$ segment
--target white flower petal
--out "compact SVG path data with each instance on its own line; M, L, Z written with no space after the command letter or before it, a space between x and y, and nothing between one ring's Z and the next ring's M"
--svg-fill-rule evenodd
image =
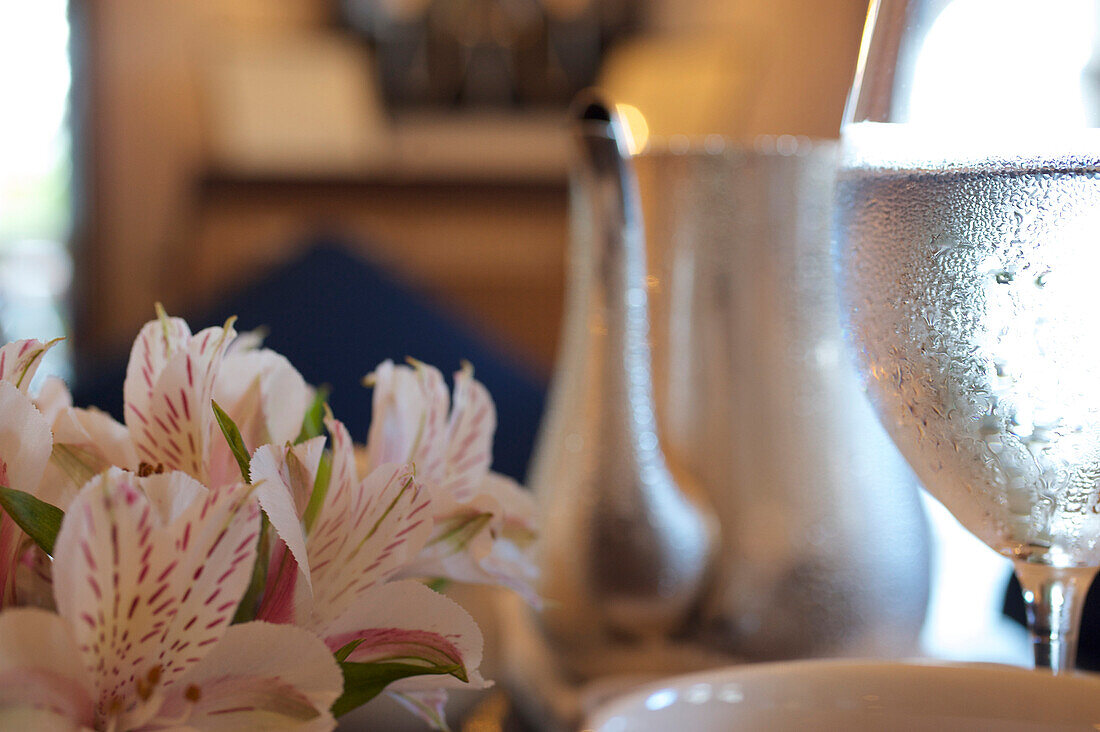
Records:
M212 731L251 729L278 730L329 730L335 725L329 709L344 688L342 674L330 651L318 637L298 627L257 622L231 626L222 639L201 662L194 666L176 683L159 716L166 719L185 718L189 728Z
M127 709L139 696L138 684L151 677L167 684L204 656L225 631L250 578L255 558L260 513L248 486L238 485L205 492L165 524L162 516L179 510L159 498L155 505L141 488L149 484L155 494L173 479L154 475L152 482L114 468L89 482L70 506L55 545L54 578L58 611L71 624L80 658L93 673L102 714L110 702Z
M446 436L445 474L441 484L442 491L459 501L466 500L474 495L491 464L493 437L496 427L496 410L488 390L473 378L472 368L468 366L455 374L454 399Z
M416 576L439 577L462 583L504 586L522 596L524 600L537 609L542 606L542 601L534 585L539 573L531 557L511 542L501 538L493 538L488 531L483 530L470 539L461 551L449 551L443 544L432 545L402 572L402 576Z
M331 437L332 463L329 489L326 495L325 509L329 511L347 510L352 501L351 489L358 481L358 471L353 442L345 426L330 416L325 418L324 423Z
M137 466L137 459L135 449L126 426L118 422L106 413L94 408L86 409L70 407L59 412L52 423L55 443L59 443L78 447L97 456L104 464L131 469Z
M160 525L166 526L172 523L189 509L194 502L208 498L209 490L189 475L180 471L171 471L160 474L150 475L141 480L140 487L152 506L156 510Z
M526 534L529 540L533 540L539 521L538 505L530 491L524 488L507 476L490 471L483 477L478 489L478 495L487 497L497 504L502 521L501 531L508 533Z
M65 382L58 377L50 376L44 380L34 400L36 406L46 419L48 424L52 425L57 416L64 410L73 406L71 394Z
M296 439L312 397L312 391L300 374L284 356L267 349L231 353L224 359L215 384L214 397L234 420L244 435L246 444L252 449L264 443L280 444ZM254 384L257 392L255 401L246 398Z
M263 445L252 454L250 469L256 497L278 535L286 544L303 573L307 589L311 588L309 565L305 536L301 521L305 508L301 501L302 495L308 503L307 485L310 491L315 480L325 438L319 437L299 445L278 447L274 445Z
M262 327L239 333L237 337L233 340L228 349L226 354L237 354L260 349L267 335L266 328Z
M292 446L286 456L285 464L280 465L280 472L288 486L294 500L295 510L299 516L303 516L312 497L322 456L324 452L326 440L325 436L318 436Z
M433 500L433 507L442 504L443 508L435 512L435 525L432 536L418 558L402 571L405 576L443 577L461 582L504 586L517 592L534 607L540 607L542 602L535 589L537 567L531 554L537 523L536 505L531 495L508 477L493 472L485 476L473 498L464 503L448 500L451 496Z
M48 424L32 403L31 399L9 382L0 380L0 485L34 493L38 486L50 455L53 440Z
M377 368L370 377L373 384L372 407L372 419L367 444L368 464L372 469L387 462L411 462L416 466L418 476L426 482L437 483L443 478L446 444L445 439L449 406L449 395L441 373L433 367L418 362L415 368L395 365L387 360Z
M37 732L78 732L91 729L79 724L66 716L45 710L41 710L28 707L17 707L8 709L0 709L0 729L7 730L33 730Z
M307 539L307 549L313 586L312 611L299 617L311 617L309 627L322 630L330 620L338 616L368 588L389 578L420 551L432 531L428 495L414 479L409 466L382 465L359 483L337 480L337 463L355 462L350 455L350 440L342 425L333 421L329 427L333 437L335 451L333 481L329 487L325 503Z
M11 383L24 393L28 391L30 384L45 353L62 339L59 338L45 343L34 339L22 340L8 343L0 348L0 379Z
M208 483L208 467L211 429L214 422L210 403L218 367L225 350L235 334L231 326L208 328L192 336L187 336L187 325L178 319L166 318L146 325L134 345L124 387L125 421L134 441L139 459L154 465L183 470L202 482Z
M125 421L131 428L131 409L144 416L151 413L151 401L160 375L171 357L185 347L192 334L186 322L178 317L149 321L140 331L132 347L124 383L124 400L126 407Z
M49 398L48 408L53 417L48 420L52 427L54 443L49 462L39 486L39 497L64 509L83 485L96 474L112 466L134 469L138 466L135 448L127 428L107 414L94 408L86 409L74 408L54 392ZM42 397L35 402L42 409Z
M94 722L94 702L91 679L86 669L74 656L75 641L68 625L61 617L48 611L29 609L9 609L0 614L0 720L14 723L15 717L5 716L28 708L51 712L69 721L70 729L79 724L91 727ZM3 729L20 729L0 724ZM23 729L39 729L35 726Z

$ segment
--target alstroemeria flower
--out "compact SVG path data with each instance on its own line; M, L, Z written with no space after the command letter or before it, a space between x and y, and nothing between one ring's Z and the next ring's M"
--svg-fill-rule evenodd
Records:
M525 491L508 478L490 471L496 416L495 406L486 388L475 379L468 364L455 374L453 403L439 370L416 361L411 368L385 361L366 380L373 386L373 412L364 463L366 471L385 461L406 461L415 464L418 476L432 492L435 529L418 561L408 568L410 573L451 578L463 582L498 584L513 588L535 606L540 602L532 586L536 570L528 551L535 537L535 503Z
M53 343L43 344L35 339L9 343L0 348L0 485L33 494L37 492L51 453L52 441L49 425L27 395L27 390L42 357ZM0 512L0 608L18 602L16 576L26 554L34 551L25 534L6 512ZM33 564L33 556L27 556L27 564Z
M210 490L180 472L140 477L114 468L90 481L71 503L54 546L54 574L58 614L36 609L14 609L0 614L0 719L56 724L57 728L111 730L331 729L334 723L328 709L342 689L341 674L328 649L314 635L297 628L256 623L228 627L254 566L260 515L249 486L238 484Z
M229 323L219 328L207 328L193 335L184 319L168 317L160 310L158 319L145 324L132 349L124 387L126 423L136 446L138 460L154 467L183 470L210 487L235 482L240 478L240 471L210 409L211 399L216 400L235 422L249 451L268 443L280 444L297 438L313 392L295 368L282 356L270 350L258 348L258 339L250 333L239 337Z
M325 421L332 439L332 472L324 498L310 507L324 437L293 445L260 447L252 456L251 473L258 497L289 550L278 544L269 567L267 593L257 617L277 622L295 623L320 635L334 652L354 641L358 644L347 660L355 662L392 661L434 667L455 666L454 678L433 675L399 680L387 690L405 692L456 685L478 688L487 685L477 671L482 655L482 635L473 620L459 605L414 580L393 580L423 549L433 530L428 492L419 484L409 465L383 464L359 480L351 438L342 424L331 417Z
M236 334L230 322L224 326L207 328L193 335L184 319L169 317L159 308L158 319L145 324L133 345L124 382L124 420L134 443L138 460L151 466L184 471L205 485L220 485L234 481L232 475L211 475L210 453L216 425L211 407L215 378L222 358Z

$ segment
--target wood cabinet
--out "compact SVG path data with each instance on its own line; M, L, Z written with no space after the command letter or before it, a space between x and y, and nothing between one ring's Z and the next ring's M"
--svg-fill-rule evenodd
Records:
M307 178L213 174L197 179L191 209L195 213L177 244L179 256L168 256L162 280L178 283L173 300L205 305L227 290L293 255L295 248L320 233L331 234L356 247L363 254L462 319L542 374L548 373L556 347L561 318L567 212L565 181L407 180L366 177Z

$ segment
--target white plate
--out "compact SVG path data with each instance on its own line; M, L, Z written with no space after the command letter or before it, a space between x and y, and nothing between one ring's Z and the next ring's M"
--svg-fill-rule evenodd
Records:
M1026 730L1100 730L1100 677L1083 674L1056 677L1047 673L994 665L954 665L843 660L817 660L740 666L676 677L614 699L593 713L584 727L599 732L720 732L736 730L766 730L770 732L817 730L893 730L946 732L980 730L1015 732Z

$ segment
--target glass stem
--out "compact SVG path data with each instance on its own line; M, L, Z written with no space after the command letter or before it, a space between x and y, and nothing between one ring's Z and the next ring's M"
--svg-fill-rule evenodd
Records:
M1056 674L1074 671L1081 614L1087 592L1097 572L1096 567L1081 567L1059 568L1018 559L1015 563L1015 571L1023 590L1028 626L1033 645L1036 669L1049 669Z

